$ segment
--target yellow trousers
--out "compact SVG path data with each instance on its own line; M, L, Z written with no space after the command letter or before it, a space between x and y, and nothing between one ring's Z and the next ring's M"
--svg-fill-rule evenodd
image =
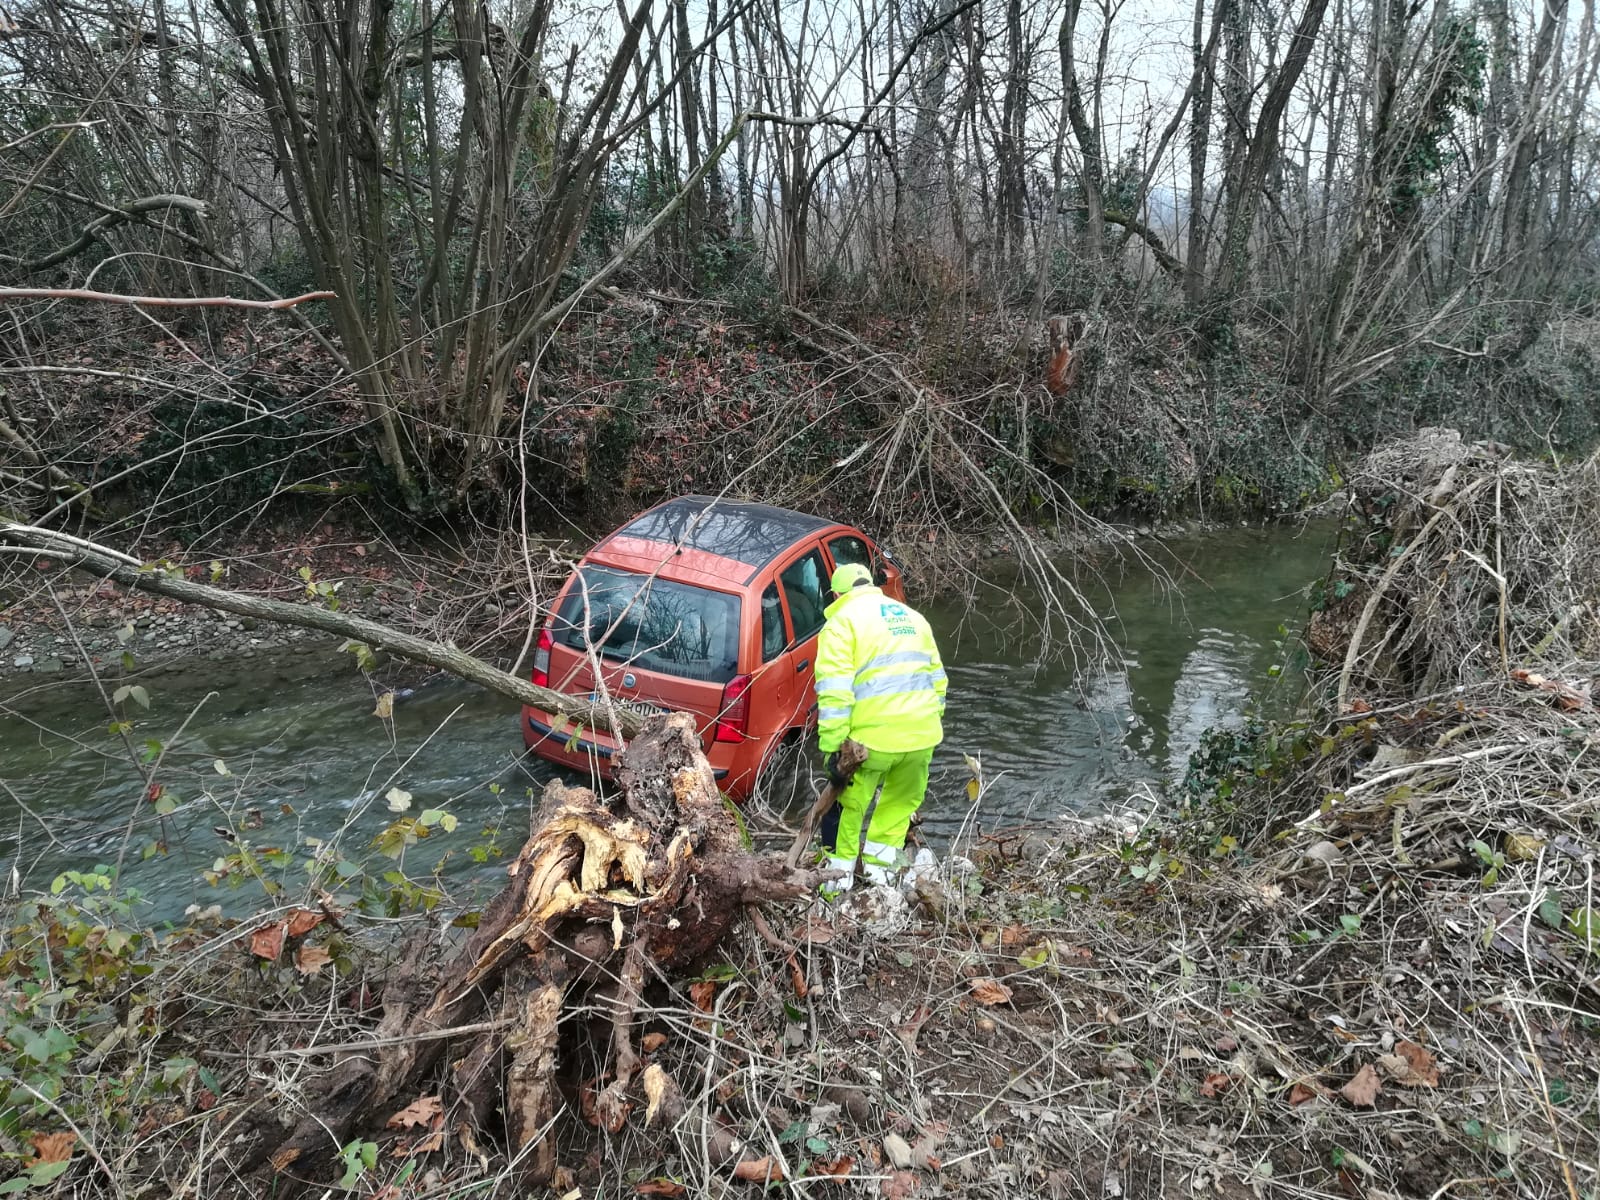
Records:
M856 771L839 800L837 836L832 855L838 858L854 860L860 854L864 820L875 793L880 793L864 836L866 841L897 850L903 849L911 820L923 801L926 793L933 748L894 753L870 750L864 763Z

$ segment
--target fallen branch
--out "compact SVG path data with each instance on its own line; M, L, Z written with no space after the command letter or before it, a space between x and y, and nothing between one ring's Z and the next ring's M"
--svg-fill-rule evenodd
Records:
M1184 276L1184 264L1167 249L1159 236L1146 223L1131 215L1108 209L1100 214L1106 222L1117 225L1140 238L1149 247L1159 266L1176 280Z
M156 594L185 603L278 623L330 633L444 671L516 701L567 716L591 727L630 736L640 728L641 720L633 714L542 687L501 670L453 646L425 639L364 618L329 609L240 593L197 582L138 561L114 549L50 530L19 524L0 524L0 550L25 549L59 558L68 565L133 590Z
M331 291L317 291L297 296L272 300L253 300L231 297L155 297L119 294L80 289L0 287L0 301L20 299L75 299L151 307L228 307L258 310L284 310L312 301L335 299L337 294Z

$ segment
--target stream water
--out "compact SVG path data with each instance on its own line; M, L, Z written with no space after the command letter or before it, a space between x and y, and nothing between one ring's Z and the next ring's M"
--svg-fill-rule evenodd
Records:
M263 899L253 883L236 891L206 885L199 876L235 847L228 834L298 853L273 875L298 892L308 837L346 860L370 859L372 840L396 818L387 795L396 787L411 795L411 817L426 809L447 809L460 823L407 850L404 869L416 878L441 859L451 888L500 879L501 853L514 854L526 831L529 805L553 769L522 757L515 704L456 682L431 683L396 705L392 723L375 719L373 687L350 667L348 655L329 653L308 663L255 662L149 683L150 709L135 716L130 738L136 752L161 752L158 779L178 806L160 828L123 740L108 733L105 707L91 686L66 682L0 705L0 886L43 887L58 871L123 861L123 879L153 899L157 917L177 917L187 905L221 903L229 915L243 915ZM1114 615L1124 663L1114 670L1083 672L1039 657L1037 645L1004 618L1004 604L924 605L944 650L951 680L945 742L938 753L924 817L929 840L946 843L965 823L980 829L1108 809L1180 774L1203 730L1240 721L1250 703L1272 703L1261 691L1277 658L1280 624L1293 625L1305 608L1307 588L1324 572L1330 526L1217 531L1165 543L1161 554L1176 588L1145 568L1123 568L1085 587ZM968 754L980 760L985 788L976 810L967 799Z

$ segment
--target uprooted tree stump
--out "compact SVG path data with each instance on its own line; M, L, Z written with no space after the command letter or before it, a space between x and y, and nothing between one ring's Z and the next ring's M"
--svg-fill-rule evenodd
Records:
M636 1082L647 1095L650 1113L671 1105L671 1082L640 1068L633 1030L647 971L680 976L705 960L721 943L747 904L802 896L818 886L819 872L791 870L780 855L757 856L745 850L737 823L719 793L690 716L670 714L652 719L622 754L617 774L623 797L609 803L587 789L549 783L526 844L508 870L510 883L486 908L460 954L443 966L404 961L386 984L373 1048L352 1051L331 1069L308 1110L282 1140L267 1139L256 1156L253 1185L272 1179L275 1197L330 1179L340 1147L362 1130L380 1128L399 1102L439 1090L452 1133L469 1149L501 1142L521 1189L551 1181L559 1162L554 1120L560 1108L558 1026L563 1011L581 1005L610 1010L608 1082L593 1099L592 1121L613 1133L627 1121ZM447 1031L472 1025L457 1038Z

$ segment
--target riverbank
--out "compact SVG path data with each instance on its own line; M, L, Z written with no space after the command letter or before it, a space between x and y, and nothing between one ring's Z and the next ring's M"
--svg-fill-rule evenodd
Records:
M621 1126L605 1132L588 1113L582 1063L566 1064L566 1101L548 1134L559 1145L553 1195L749 1196L765 1183L887 1197L1471 1197L1583 1195L1593 1184L1593 1076L1600 1042L1581 1017L1597 1006L1567 990L1555 1005L1510 944L1483 945L1470 919L1483 891L1475 878L1380 867L1375 846L1331 858L1319 831L1305 830L1263 857L1194 838L1192 827L1151 825L1130 836L1102 827L987 835L970 848L976 867L900 906L857 901L841 910L768 911L784 953L748 929L700 974L647 987L638 1028L643 1060L681 1099L668 1121L646 1121L644 1094ZM240 925L218 926L201 915L160 939L120 924L115 897L71 881L32 918L13 910L5 966L26 980L50 927L69 936L50 956L72 999L26 991L11 998L8 1055L43 1101L13 1088L0 1153L42 1187L55 1169L79 1197L135 1193L158 1180L179 1195L233 1195L257 1140L276 1141L316 1100L339 1055L383 1036L376 996L400 960L452 943L448 912L367 929L332 905L278 908ZM403 1097L384 1127L364 1128L302 1169L340 1179L356 1196L507 1196L514 1173L501 1146L463 1134L449 1089Z

